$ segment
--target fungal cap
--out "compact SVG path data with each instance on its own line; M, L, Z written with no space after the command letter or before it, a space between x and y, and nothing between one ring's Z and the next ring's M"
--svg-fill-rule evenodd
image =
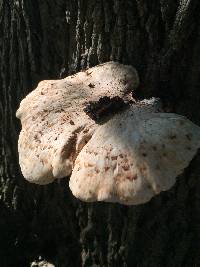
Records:
M109 62L95 67L60 80L55 80L43 81L39 83L37 88L28 95L21 103L16 115L21 120L22 128L18 141L19 161L23 175L28 181L39 184L46 184L51 182L56 178L61 178L71 174L74 161L77 155L85 144L91 137L98 125L85 114L84 109L88 102L93 101L97 101L103 96L113 97L117 96L122 97L139 84L138 76L136 71L133 67L124 65L114 62Z
M79 154L75 162L75 166L70 179L69 185L74 196L82 200L91 202L96 201L116 202L128 205L135 205L147 202L155 195L161 192L169 189L176 183L176 177L182 173L184 169L188 166L200 146L200 128L184 117L176 114L168 113L152 113L141 107L140 109L133 107L116 116L97 130L88 143Z

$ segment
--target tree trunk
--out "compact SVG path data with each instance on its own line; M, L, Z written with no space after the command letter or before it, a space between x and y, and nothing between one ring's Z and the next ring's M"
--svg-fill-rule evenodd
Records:
M132 65L137 69L140 77L140 86L133 96L139 98L157 96L161 98L166 110L185 115L195 123L200 124L200 0L110 0L55 0L0 0L0 7L0 131L0 249L1 267L30 266L30 262L40 256L54 263L56 267L95 266L115 267L119 266L158 267L200 266L200 178L200 156L196 156L172 189L155 197L147 204L127 207L119 204L97 203L92 204L84 203L74 198L68 188L68 178L46 186L32 185L25 181L21 174L18 163L17 142L20 126L19 122L15 117L15 112L22 98L35 87L39 81L46 79L58 79L84 68L93 66L106 61L112 60Z

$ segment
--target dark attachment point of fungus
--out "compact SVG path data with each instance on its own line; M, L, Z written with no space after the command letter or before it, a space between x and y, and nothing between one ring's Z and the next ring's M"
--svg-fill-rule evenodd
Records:
M118 96L112 97L104 96L106 97L102 97L97 101L89 101L87 105L84 109L84 112L93 120L100 123L102 121L106 122L105 121L107 118L108 120L110 116L122 111L123 110L129 107L129 103L125 102L123 99Z

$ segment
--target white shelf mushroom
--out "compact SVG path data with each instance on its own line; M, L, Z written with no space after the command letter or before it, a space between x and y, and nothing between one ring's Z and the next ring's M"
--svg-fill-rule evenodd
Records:
M50 80L40 82L37 88L28 95L21 103L16 115L21 120L22 126L22 130L20 134L18 143L19 161L23 175L28 181L39 184L47 184L51 182L56 178L61 178L71 174L73 164L76 157L80 150L91 137L98 125L85 114L84 110L88 103L97 101L102 97L119 97L123 98L128 92L137 86L139 82L137 72L133 67L124 65L114 62L109 62L95 67L60 80Z
M70 179L69 185L71 190L75 197L85 201L99 201L116 202L128 205L134 205L144 203L148 201L155 195L170 188L175 184L177 176L182 173L196 153L200 145L200 128L184 117L176 114L168 113L154 113L150 111L144 107L133 107L116 116L108 122L97 129L88 144L82 149L75 162L75 166Z
M159 103L154 99L130 105L125 109L119 109L120 113L110 115L101 121L97 120L107 113L106 105L110 110L114 102L114 111L129 99L127 94L138 85L139 81L137 73L133 67L113 62L106 63L57 81L44 81L22 101L17 112L17 117L21 119L22 127L18 145L20 166L24 176L28 181L39 184L46 184L51 182L55 179L71 175L69 186L75 197L85 201L99 201L116 202L128 205L134 205L147 202L155 195L172 187L176 183L176 178L189 164L200 146L200 128L184 117L176 114L168 113L161 113Z

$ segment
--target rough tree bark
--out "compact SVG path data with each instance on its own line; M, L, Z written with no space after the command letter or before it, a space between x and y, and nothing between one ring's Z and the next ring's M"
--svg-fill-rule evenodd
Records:
M101 203L87 204L74 199L67 186L67 179L42 187L30 184L23 179L18 166L17 141L20 126L15 117L15 112L22 98L37 85L41 79L57 79L79 70L111 59L117 61L135 66L140 76L141 84L134 96L141 97L159 96L168 110L185 115L195 123L200 124L200 1L196 0L84 0L0 0L0 131L0 251L1 267L26 266L40 255L54 263L56 267L99 266L177 267L182 266L191 267L200 265L200 157L197 155L185 172L170 191L164 192L144 205L128 207L116 204Z

